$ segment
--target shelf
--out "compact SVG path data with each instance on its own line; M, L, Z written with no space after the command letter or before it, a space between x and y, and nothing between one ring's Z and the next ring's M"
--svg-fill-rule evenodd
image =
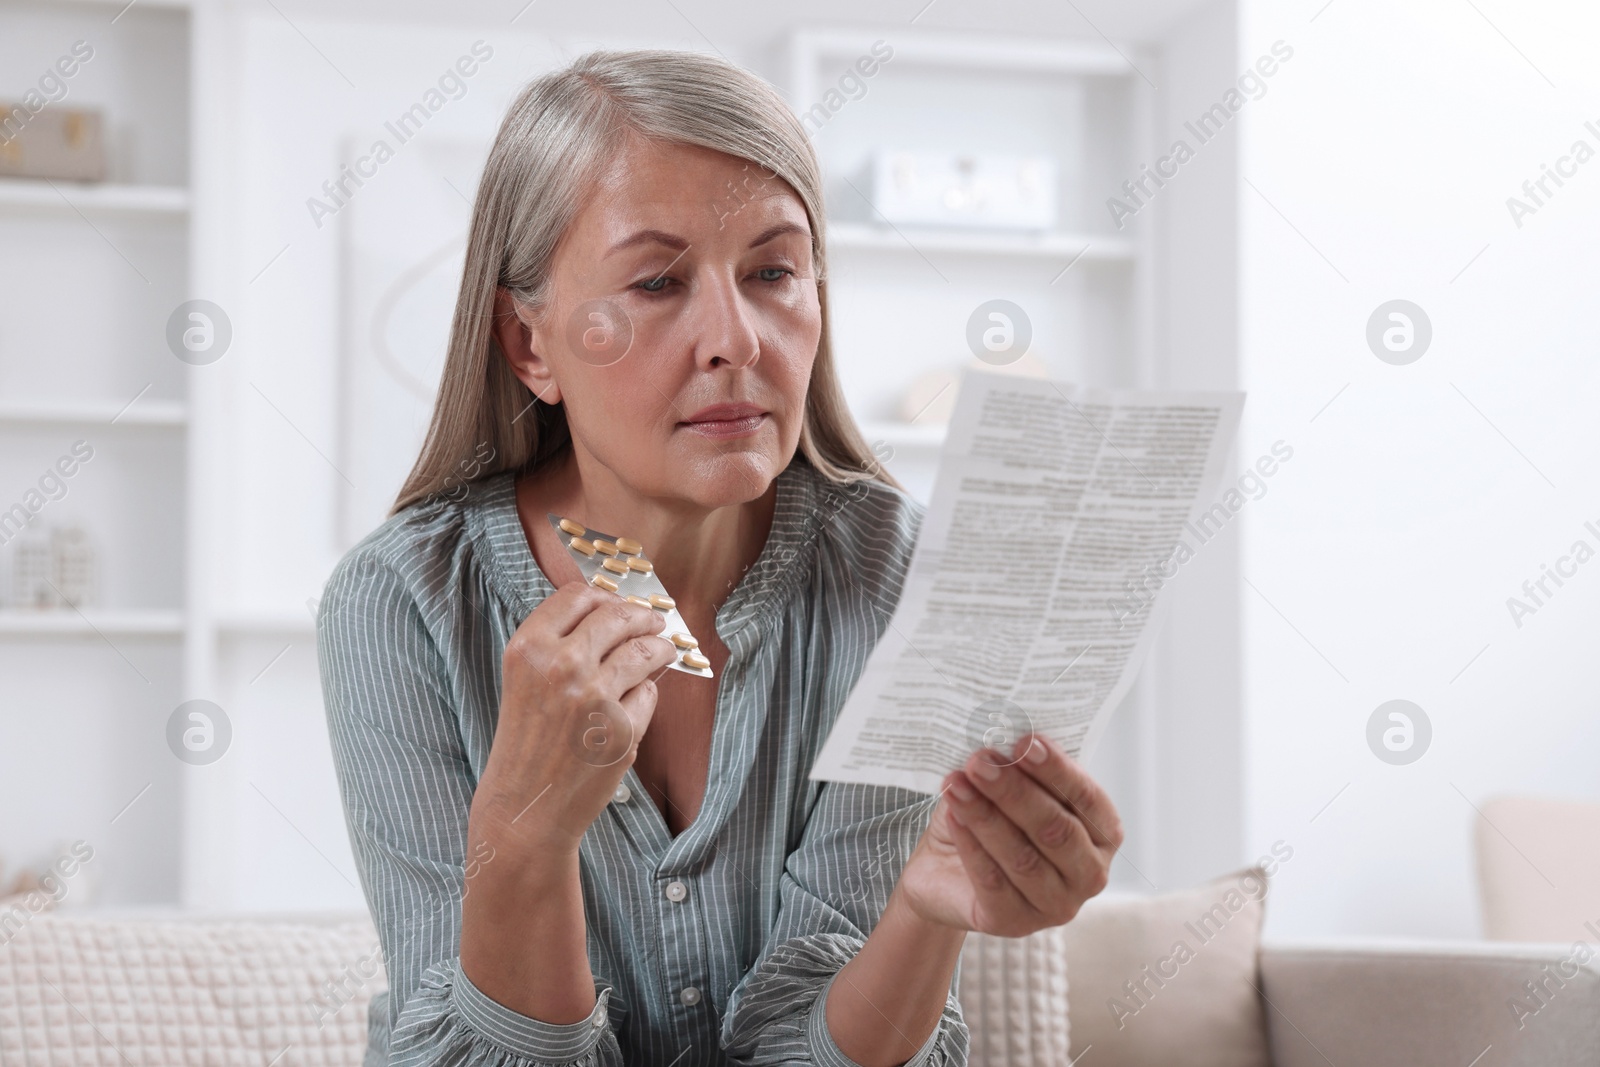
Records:
M152 400L129 404L112 401L42 402L19 404L0 404L0 426L19 424L26 425L95 425L181 427L187 423L186 407L180 402Z
M105 9L117 13L133 6L128 0L56 0L56 6L89 8L93 7ZM138 5L144 9L156 8L186 11L192 8L194 0L144 0Z
M100 636L179 636L184 628L183 614L177 610L126 610L88 609L81 614L70 608L37 610L11 609L0 610L0 635L19 635L93 637Z
M1137 73L1124 55L1108 43L1063 41L1043 43L1033 40L944 33L936 31L898 31L889 39L894 50L894 62L980 70L1026 71L1086 76L1134 77ZM873 41L886 35L877 32L853 29L813 29L797 31L790 41L791 55L799 58L853 57L865 51Z
M870 442L884 441L895 449L921 453L938 451L943 446L948 430L947 424L924 424L882 421L860 423L861 434Z
M829 247L898 252L955 252L983 255L1061 259L1069 262L1081 256L1084 262L1131 263L1137 256L1135 243L1122 238L1063 233L1040 235L1021 233L1014 234L984 230L935 229L922 227L892 227L836 221L828 226Z
M149 185L127 185L5 178L0 178L0 212L16 209L90 214L155 217L186 217L189 209L189 194L187 188Z
M315 623L309 611L305 609L282 608L278 609L249 609L222 611L213 616L213 623L218 633L230 636L248 637L263 635L296 634L311 635L315 630Z

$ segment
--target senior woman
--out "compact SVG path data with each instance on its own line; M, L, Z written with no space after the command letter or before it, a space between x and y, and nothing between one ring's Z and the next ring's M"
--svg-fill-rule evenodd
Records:
M828 341L821 173L802 127L769 84L725 62L682 52L595 53L532 83L510 106L480 181L441 391L422 452L387 521L353 548L332 575L318 618L323 689L348 827L386 960L389 989L370 1004L368 1063L481 1065L964 1064L968 1037L952 990L966 932L1018 936L1067 921L1104 883L1122 832L1105 794L1048 740L1022 737L1012 751L982 750L946 779L941 796L807 779L812 762L898 600L923 511L875 461L844 405ZM713 680L676 670L656 612L586 584L546 516L552 513L641 541L716 673Z

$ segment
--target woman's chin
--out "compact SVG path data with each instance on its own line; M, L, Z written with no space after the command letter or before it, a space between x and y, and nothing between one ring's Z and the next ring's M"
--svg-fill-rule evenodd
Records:
M730 448L725 444L709 454L703 452L674 466L684 475L677 478L678 495L710 508L742 504L761 497L770 487L773 480L786 464L776 453L777 448L753 442L750 448Z

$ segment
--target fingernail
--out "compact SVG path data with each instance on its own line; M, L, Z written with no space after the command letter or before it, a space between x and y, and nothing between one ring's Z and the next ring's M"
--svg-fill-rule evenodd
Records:
M1048 759L1048 751L1043 742L1036 738L1030 738L1028 748L1024 757L1031 763L1036 765L1043 764Z
M976 765L974 769L979 776L990 782L997 781L1001 775L1001 768L994 763L986 754L980 754L974 762Z
M975 795L972 789L962 780L952 778L949 783L948 791L955 796L957 800L964 802L971 801Z

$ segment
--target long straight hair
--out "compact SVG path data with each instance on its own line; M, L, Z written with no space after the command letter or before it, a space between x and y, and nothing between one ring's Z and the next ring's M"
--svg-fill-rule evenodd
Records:
M475 200L463 274L439 391L422 450L389 514L425 498L509 470L529 472L561 456L572 444L564 407L543 402L515 376L492 333L496 290L503 287L524 312L538 313L547 301L551 263L559 242L607 163L625 148L628 137L709 148L758 165L787 183L801 199L810 221L822 325L805 407L798 451L824 476L841 484L872 479L901 488L871 451L849 411L836 372L830 340L821 170L804 128L774 88L761 78L726 61L688 51L595 51L528 84L509 108L488 156Z

